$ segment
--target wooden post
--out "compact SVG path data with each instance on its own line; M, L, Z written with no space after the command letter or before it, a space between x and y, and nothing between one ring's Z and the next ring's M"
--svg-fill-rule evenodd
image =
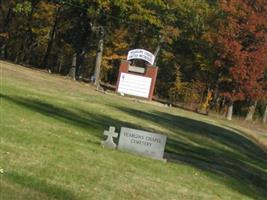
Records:
M146 76L151 78L152 79L149 95L148 100L152 101L153 96L156 82L158 70L158 67L152 66L148 66L146 72L145 76L146 74Z

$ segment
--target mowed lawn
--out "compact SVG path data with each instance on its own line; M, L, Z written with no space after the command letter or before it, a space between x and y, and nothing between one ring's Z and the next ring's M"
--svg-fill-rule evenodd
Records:
M267 199L267 153L263 151L255 141L261 141L263 145L267 140L265 136L257 136L252 132L239 127L232 123L174 108L168 108L161 106L137 101L131 98L117 96L113 93L104 94L97 92L87 84L75 82L60 76L48 74L44 72L23 67L0 61L1 75L1 82L0 160L0 200L48 200L53 199L68 200L129 199L140 200L144 199L191 200L209 199L213 200L222 199ZM168 162L166 163L114 150L103 149L99 143L104 139L102 131L107 130L109 126L115 126L118 132L122 126L150 131L167 135L168 139L165 151Z

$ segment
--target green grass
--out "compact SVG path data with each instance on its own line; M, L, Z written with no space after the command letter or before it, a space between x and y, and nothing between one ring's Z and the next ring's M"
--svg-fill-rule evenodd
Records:
M204 116L178 109L161 107L145 103L137 102L129 98L120 97L114 94L104 94L96 92L92 87L82 83L74 82L63 77L47 74L39 71L17 66L0 61L1 73L1 96L0 168L5 172L0 174L0 200L13 199L17 200L32 199L36 200L51 199L69 200L88 199L169 199L197 199L267 199L267 153L262 150L256 142L259 137L249 130L245 130L237 125L221 120ZM103 149L100 144L103 139L103 132L110 126L115 126L118 130L123 126L162 133L168 136L166 151L167 163L162 162L114 150ZM265 142L266 138L261 136L260 140Z

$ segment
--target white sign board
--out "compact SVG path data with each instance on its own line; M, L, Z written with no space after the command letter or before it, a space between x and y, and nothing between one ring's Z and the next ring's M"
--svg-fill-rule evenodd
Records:
M149 95L151 84L152 79L148 77L146 77L130 74L125 73L121 73L120 78L118 89L118 92L121 93L136 96L146 98L150 97L149 96Z
M135 49L128 52L127 60L137 59L141 59L146 61L150 63L152 65L154 64L155 56L151 53L150 52L143 49Z
M122 127L121 129L118 147L119 151L120 150L131 152L139 154L156 159L163 159L164 151L167 137L164 135L152 133L150 132L133 129Z

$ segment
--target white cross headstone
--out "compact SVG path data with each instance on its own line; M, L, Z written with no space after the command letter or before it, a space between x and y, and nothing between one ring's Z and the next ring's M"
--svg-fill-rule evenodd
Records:
M109 131L104 131L104 135L108 136L106 140L101 142L102 146L107 148L116 149L117 145L114 143L113 138L113 137L117 138L118 137L118 133L115 132L115 127L109 127Z

